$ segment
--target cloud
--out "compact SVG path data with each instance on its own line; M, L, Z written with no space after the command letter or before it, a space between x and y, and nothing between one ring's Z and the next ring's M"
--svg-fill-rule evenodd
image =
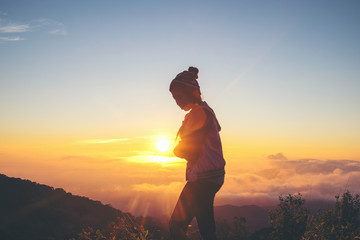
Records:
M0 20L0 33L19 33L26 32L31 30L31 28L29 24L7 24L3 25Z
M282 153L278 153L274 155L270 155L269 154L268 159L275 160L288 160Z
M118 142L128 141L130 139L124 138L120 138L116 139L91 139L81 140L76 143L85 144L102 144Z
M272 167L270 168L260 170L256 173L259 175L269 179L279 177L281 174L281 172L285 172L293 174L297 174L301 175L308 174L321 174L325 175L330 174L334 174L341 175L354 172L360 172L360 161L352 160L325 160L313 159L309 158L307 159L289 160L281 153L273 155L269 155L267 158L271 160Z
M16 37L12 37L7 34L12 34L16 33L20 34L24 34L28 32L32 32L36 30L44 31L50 34L55 35L67 35L68 33L66 29L62 23L49 19L44 18L42 19L38 19L32 20L27 23L15 23L3 17L9 16L7 14L0 11L0 32L3 36L0 37L0 41L7 42L12 41L25 40L25 38Z
M56 29L49 31L50 34L57 35L67 35L68 34L66 30L64 29Z
M133 189L134 191L145 192L151 192L168 193L172 192L179 193L184 186L184 183L182 182L171 182L171 183L166 185L162 184L158 185L146 183L141 184L137 184L133 185Z
M331 174L335 173L340 174L345 174L353 172L360 172L360 162L353 160L329 160L307 159L302 159L298 160L291 160L279 161L273 163L280 168L293 171L297 174Z
M24 38L16 37L0 37L0 42L3 41L7 42L12 41L17 41L26 40Z
M34 29L37 28L50 28L50 30L48 30L48 33L55 35L67 35L68 33L62 23L49 19L44 18L42 19L37 19L32 21L32 26Z
M4 153L0 153L1 171L12 176L27 178L37 182L63 188L75 194L91 197L138 215L167 213L172 211L182 188L185 183L184 176L185 160L166 158L169 156L156 156L150 152L142 151L132 155L115 158L97 155L91 156L72 155L60 156L49 159L45 157L39 160L37 156L31 159L26 155L13 157ZM278 195L296 194L300 192L307 201L316 200L334 200L336 195L341 195L346 189L353 193L359 193L360 171L360 161L346 160L289 159L283 154L274 154L266 159L262 159L264 164L244 168L240 171L231 167L231 161L227 166L225 178L225 183L215 198L215 205L233 204L238 205L254 204L264 206L278 205ZM99 142L101 148L106 147L105 143L112 139L92 139L94 143ZM176 163L163 164L162 161L172 160ZM89 150L94 148L98 145L89 145ZM120 138L111 140L116 143Z
M102 164L115 163L123 161L123 159L119 158L118 159L112 158L107 158L105 157L101 158L97 157L93 157L77 155L70 155L66 156L60 157L54 160L58 160L62 162L79 163L86 163L88 168L93 166L90 164L96 164L95 167L97 167L97 164Z
M127 158L129 162L144 163L152 163L159 164L163 166L171 166L178 165L184 163L184 160L182 160L176 157L166 156L162 156L151 154L143 154L145 155L140 155L132 156Z
M225 183L218 195L219 199L218 203L225 204L230 203L239 205L250 204L268 205L273 203L277 204L278 195L302 193L306 200L322 199L323 200L334 200L335 195L340 195L347 190L353 193L360 193L358 183L360 180L360 161L352 160L323 160L310 158L291 160L281 153L268 156L269 161L264 164L262 168L257 167L245 169L241 172L234 172L229 169L225 177Z

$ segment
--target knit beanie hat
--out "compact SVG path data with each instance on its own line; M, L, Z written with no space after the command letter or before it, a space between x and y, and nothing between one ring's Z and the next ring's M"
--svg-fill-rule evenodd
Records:
M185 86L183 87L194 89L201 89L197 80L198 78L198 74L199 70L195 67L191 67L193 66L189 67L187 71L184 71L178 74L172 81L170 85L170 90L173 88L171 87L178 84L183 85Z

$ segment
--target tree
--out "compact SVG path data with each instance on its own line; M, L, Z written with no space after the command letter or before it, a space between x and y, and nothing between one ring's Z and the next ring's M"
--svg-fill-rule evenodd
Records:
M270 235L272 240L300 240L305 232L309 211L304 205L305 204L305 200L301 198L303 196L299 193L296 195L289 195L285 197L280 196L279 198L280 202L275 210L269 212L270 223L272 228L272 231Z
M336 200L335 205L333 209L327 211L319 212L312 222L304 236L303 240L341 240L356 239L360 239L360 224L359 220L360 204L360 198L358 194L353 196L348 190L341 196L341 200L339 196L335 196Z

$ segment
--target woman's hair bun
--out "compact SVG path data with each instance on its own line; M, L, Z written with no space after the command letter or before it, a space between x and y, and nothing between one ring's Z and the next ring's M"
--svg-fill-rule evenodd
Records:
M199 71L198 68L191 66L188 68L189 73L190 72L192 72L196 74L197 75Z

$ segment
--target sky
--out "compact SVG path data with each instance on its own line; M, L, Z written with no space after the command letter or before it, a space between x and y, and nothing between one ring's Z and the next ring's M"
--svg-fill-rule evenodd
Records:
M199 82L204 99L215 111L222 128L221 135L226 166L225 183L216 198L215 205L231 204L238 205L252 204L269 205L276 203L279 195L300 192L307 199L333 199L347 189L359 193L360 169L360 1L86 1L14 1L1 0L0 8L0 173L30 180L64 189L75 194L88 197L138 215L153 215L170 213L185 182L185 160L176 158L171 151L177 131L186 113L177 107L168 90L171 80L180 72L191 66L199 68ZM157 148L158 141L165 139L171 147L163 152Z

